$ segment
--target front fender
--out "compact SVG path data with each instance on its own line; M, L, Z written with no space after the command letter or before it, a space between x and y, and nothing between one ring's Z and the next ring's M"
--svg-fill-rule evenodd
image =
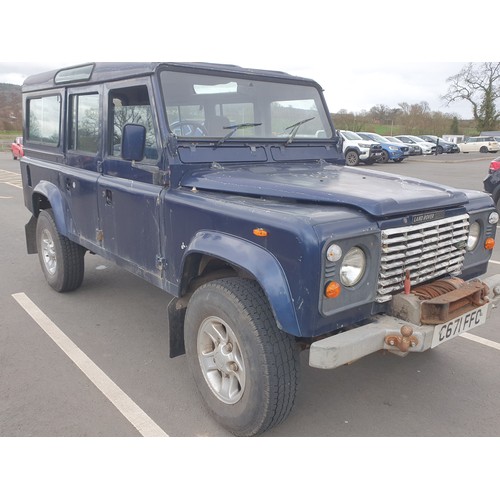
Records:
M300 330L287 278L279 262L270 252L250 241L223 233L214 231L200 231L194 237L184 254L182 266L190 254L197 253L209 255L223 260L246 271L255 277L266 295L278 326L281 330L296 336L300 336Z
M67 236L68 233L65 220L64 202L59 188L52 183L41 180L33 190L33 209L35 215L38 216L39 211L44 208L40 206L40 200L39 195L47 199L53 211L57 229L60 234Z

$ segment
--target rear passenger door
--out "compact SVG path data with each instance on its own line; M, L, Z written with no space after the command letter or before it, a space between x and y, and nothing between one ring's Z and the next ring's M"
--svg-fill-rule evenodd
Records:
M105 109L107 114L106 149L102 165L102 174L98 182L98 199L102 247L130 270L140 274L151 281L155 281L161 276L156 264L160 251L160 225L158 197L163 188L160 182L158 125L151 99L152 94L149 80L134 80L134 84L111 84L107 87ZM146 128L146 146L145 157L141 163L133 163L121 157L121 142L124 125L129 123L140 124Z
M97 186L102 160L102 122L101 118L102 108L101 96L98 87L87 87L83 90L79 89L68 90L67 99L67 138L66 161L67 167L64 171L62 182L64 191L71 214L67 219L73 226L71 232L80 238L82 245L86 246L86 242L97 244L97 232L99 225L97 207Z

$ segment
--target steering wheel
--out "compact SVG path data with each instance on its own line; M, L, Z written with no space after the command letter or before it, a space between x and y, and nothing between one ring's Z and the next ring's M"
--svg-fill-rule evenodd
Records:
M207 136L208 132L202 123L192 120L183 120L172 123L170 126L172 132L176 135L180 137L200 137Z

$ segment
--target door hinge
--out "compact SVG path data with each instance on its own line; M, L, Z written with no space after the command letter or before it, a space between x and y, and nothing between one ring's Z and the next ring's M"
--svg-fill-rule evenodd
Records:
M156 258L156 268L163 273L165 272L168 266L167 260L163 257L159 255L157 255Z

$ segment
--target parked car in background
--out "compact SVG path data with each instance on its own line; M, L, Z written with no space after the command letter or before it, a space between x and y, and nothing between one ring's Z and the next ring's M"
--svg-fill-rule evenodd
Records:
M343 151L347 167L348 166L356 166L361 162L365 164L370 165L381 159L383 150L381 146L378 142L361 138L358 134L351 131L339 130L341 136L343 141Z
M494 137L490 136L479 136L477 137L470 137L465 140L465 142L459 144L460 151L463 153L477 152L486 153L490 152L493 153L497 153L500 149L500 143L496 141Z
M485 191L489 193L492 197L496 205L496 209L500 211L500 157L496 157L490 164L489 171L489 175L484 179L483 183Z
M364 132L360 132L357 134L366 140L371 140L379 143L382 147L382 156L380 160L381 163L386 163L390 160L397 162L402 162L405 158L409 157L409 147L406 145L402 145L395 143L389 141L379 134L373 133Z
M382 136L385 138L389 141L397 144L401 144L409 147L409 150L410 156L421 155L423 154L422 148L419 145L415 144L406 144L402 141L396 137L390 136Z
M397 135L396 138L399 139L404 143L408 145L417 145L421 148L424 155L436 154L436 146L434 143L426 141L418 136L410 135Z
M419 137L429 142L436 144L438 154L447 153L447 154L452 153L459 153L460 149L457 144L452 142L446 141L440 137L433 135L420 135Z
M489 174L491 174L495 171L500 170L500 157L498 157L491 161L489 169Z
M23 138L21 137L16 137L15 141L11 144L11 150L14 161L15 160L22 158L24 156L23 145Z

